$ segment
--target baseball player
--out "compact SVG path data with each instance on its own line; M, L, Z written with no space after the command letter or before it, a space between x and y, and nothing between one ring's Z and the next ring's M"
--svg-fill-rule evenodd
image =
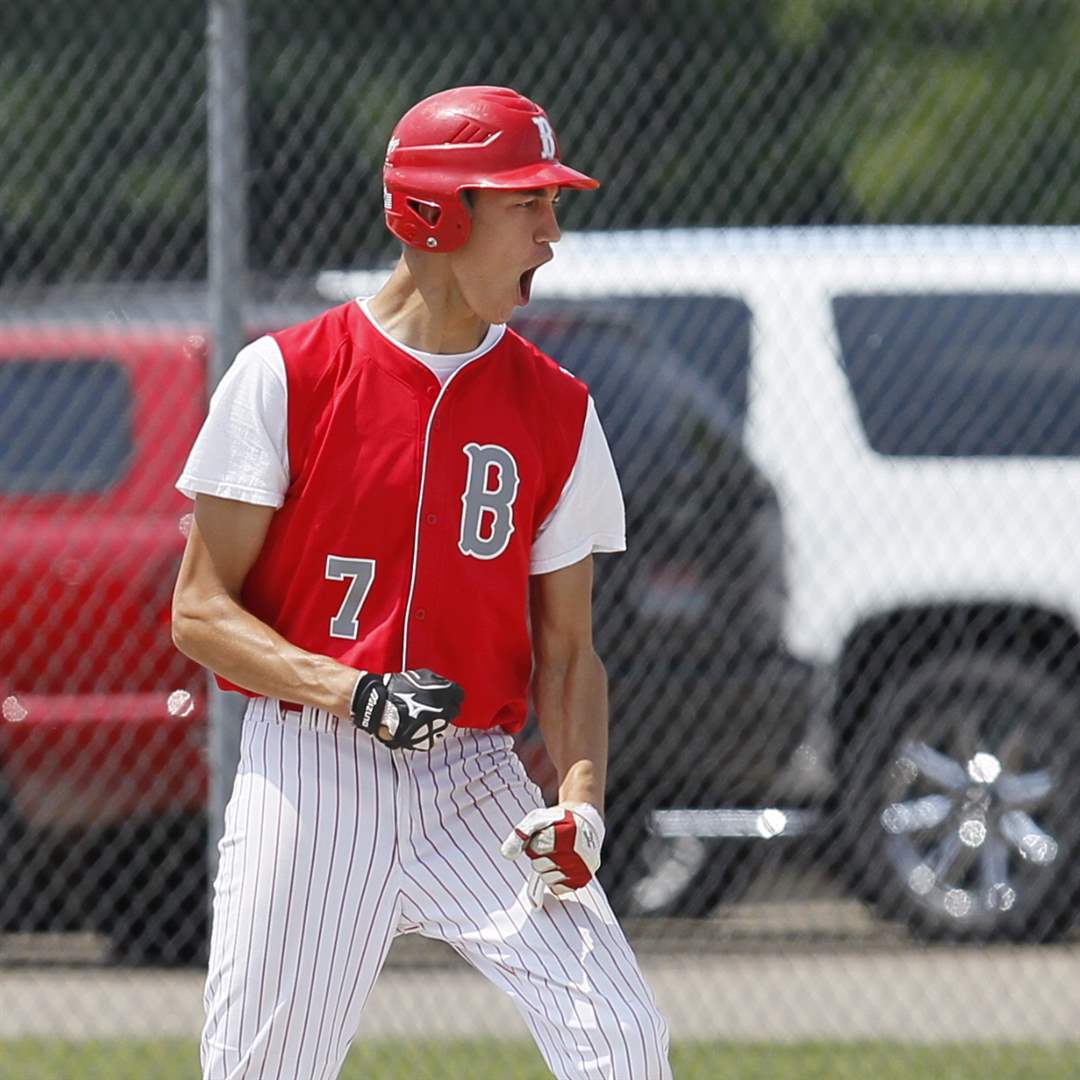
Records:
M415 932L445 941L514 1000L555 1076L662 1080L669 1077L667 1029L594 874L600 862L607 744L607 678L591 642L592 553L624 549L623 504L607 445L587 388L506 326L560 236L554 205L561 188L596 188L598 182L561 164L556 136L543 109L508 88L466 87L435 94L405 113L390 139L384 174L385 221L403 244L403 255L380 292L246 346L222 380L178 485L196 504L174 598L173 635L179 649L215 672L221 686L249 695L238 770L220 847L201 1052L205 1078L336 1078L394 935ZM560 781L558 805L546 809L514 752L511 735L525 724L529 691ZM413 1009L452 1012L458 1005L431 994L409 1003Z

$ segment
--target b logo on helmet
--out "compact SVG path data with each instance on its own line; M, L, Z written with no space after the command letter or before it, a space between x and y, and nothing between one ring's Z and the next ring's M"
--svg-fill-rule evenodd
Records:
M540 115L532 117L533 123L537 126L541 142L541 157L546 160L555 160L557 153L557 146L554 131L546 116Z

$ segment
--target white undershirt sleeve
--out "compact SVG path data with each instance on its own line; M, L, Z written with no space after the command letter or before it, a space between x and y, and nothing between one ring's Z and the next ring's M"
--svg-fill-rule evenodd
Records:
M593 553L622 551L626 549L624 504L618 477L593 400L590 396L578 457L557 504L537 532L531 551L530 574L549 573L573 564Z
M192 499L199 493L279 508L283 503L290 482L287 437L287 382L283 358L276 340L266 335L242 349L214 392L207 417L175 487Z

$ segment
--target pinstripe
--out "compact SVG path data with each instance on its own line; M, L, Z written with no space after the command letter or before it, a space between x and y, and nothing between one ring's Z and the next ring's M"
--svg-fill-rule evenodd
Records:
M289 883L280 943L277 978L272 999L280 997L284 977L287 945L289 939L290 917L294 887L297 857L300 840L300 826L298 821L290 836L291 844ZM296 782L295 813L299 815L301 806L302 786L302 752L301 742L302 732L298 727L295 731L297 742L296 765ZM266 1067L269 1061L275 1033L275 1027L271 1026L267 1039L267 1048L260 1065L259 1080L263 1080ZM285 798L284 785L285 761L284 750L284 729L283 727L281 769L283 785L282 798ZM283 1040L287 1038L287 1031L282 1031ZM286 1049L283 1043L282 1052Z
M358 1030L359 1016L365 1006L371 990L384 964L391 942L397 931L397 900L395 899L390 917L386 921L385 930L377 948L365 953L364 957L374 957L374 967L366 981L365 989L358 1006L356 1022L353 1026L353 1032L346 1039L344 1035L345 1027L343 1026L339 1042L340 1051L330 1073L329 1078L336 1077L342 1066ZM345 1019L346 1025L348 1021L348 1010L346 1010Z
M342 1014L342 1023L338 1035L339 1043L344 1037L344 1031L359 987L365 985L360 1002L360 1009L362 1009L383 963L388 940L393 929L393 919L389 920L387 932L379 951L372 952L369 947L372 931L375 925L375 918L367 920L367 930L364 943L360 953L359 964L355 981ZM378 913L392 875L388 870L374 903L373 913ZM364 975L364 966L374 957L374 969L365 984ZM358 920L364 916L362 906L357 913Z
M417 812L415 816L419 819L420 833L431 848L433 854L437 856L450 872L457 880L475 903L475 912L485 912L485 907L477 895L440 848L439 844L430 837L426 828L418 783L410 768L407 772L409 779L417 793ZM451 892L449 895L456 901L466 919L466 925L472 926L470 913L457 896ZM410 846L412 850L413 858L417 865L427 869L423 862L413 840L410 837ZM454 926L463 937L464 933L458 926ZM464 852L455 844L456 849L464 856ZM434 900L430 893L426 893L430 899ZM410 880L417 880L410 875ZM410 819L410 827L414 823Z
M654 1034L657 1040L653 1047L657 1052L657 1061L661 1074L667 1066L667 1054L670 1037L670 1030L662 1014L657 1007L654 995L645 981L639 965L635 962L629 966L629 974L633 976L638 986L640 999L649 1003ZM619 943L628 947L605 893L598 883L593 891L593 898L598 906L602 906L606 916L601 919L601 924L608 932L606 936L601 936L601 940L606 943L612 935L612 927L619 930ZM597 916L588 905L582 905L587 919L594 926ZM622 964L615 964L614 969L615 973L626 982L627 978L627 970Z
M522 987L520 982L522 975L537 988L537 1002L540 1007L524 1013L524 1018L551 1069L554 1073L560 1061L568 1062L567 1051L576 1059L577 1053L565 1025L557 1015L553 1018L546 1005L545 991L549 989L548 983L535 974L527 965L521 965L517 971L498 963L487 957L488 962L499 968L504 973L506 990L512 991L516 988L520 995ZM461 953L472 965L476 960L466 952ZM540 1011L550 1027L541 1022ZM551 1040L557 1036L562 1045ZM463 767L462 772L469 779ZM462 748L462 761L465 754Z
M411 883L430 905L429 915L431 909L455 930L456 938L448 938L442 933L436 935L448 943L475 967L475 956L470 956L457 942L466 938L466 932L453 916L449 914L441 904L437 896L426 888L421 881L412 875L406 868L402 867L402 876ZM476 947L488 964L508 972L512 970L506 967L494 956L487 952L482 943ZM452 892L448 893L443 894L453 900L468 922L471 916L468 910ZM422 908L417 906L417 920L424 928L431 923ZM510 944L504 940L503 944L510 950ZM538 997L538 1003L542 1003L544 998Z
M646 1067L646 1075L664 1076L664 1062L658 1042L662 1045L666 1040L657 1024L658 1013L655 1007L655 1002L640 976L639 968L628 947L623 948L625 941L617 940L622 956L616 954L613 944L610 926L604 922L597 923L588 903L583 900L578 907L593 933L593 938L609 957L612 963L599 966L606 980L622 1000L627 1000L616 985L613 976L620 981L632 1000L646 1005L651 1018L654 1039L647 1038L641 1026L638 1010L631 1007L630 1014L642 1040L643 1050L643 1062ZM637 975L641 993L635 993L625 974L626 967ZM656 1061L658 1071L654 1074L648 1071L650 1060ZM590 890L592 900L599 890L599 886L594 884ZM565 907L560 906L560 911L565 911ZM632 962L626 963L624 957Z
M611 981L608 972L612 971L619 977L630 996L650 1004L656 1045L647 1040L639 1024L638 1029L646 1049L646 1063L649 1057L648 1049L656 1050L658 1067L662 1076L666 1064L660 1047L666 1046L669 1036L667 1026L655 1005L655 1000L643 978L636 962L629 963L621 962L610 943L613 933L611 928L618 923L598 882L593 882L588 888L589 899L605 910L607 918L597 927L596 916L588 903L580 903L579 908L596 940L600 942L614 963L604 968L605 976ZM498 770L501 779L503 769L508 768L524 782L531 785L523 766L516 754L510 753ZM532 808L517 795L520 785L508 782L508 789L512 792L520 810L525 813ZM631 953L620 931L616 942L619 952ZM627 981L625 970L628 965L637 983L637 991ZM625 1000L616 986L611 987Z
M307 994L300 1044L300 1066L303 1067L303 1049L307 1044L307 1032L312 1003L316 995L316 978L319 971L318 961L322 954L322 942L327 907L335 870L340 812L340 760L337 750L337 737L335 731L333 754L335 777L333 787L335 804L333 816L329 858L327 864L328 878L325 889L321 891L321 901L318 928L315 938L314 958L310 985ZM332 990L332 959L325 981L327 994ZM312 1069L317 1065L317 1041L313 1047ZM314 878L313 873L308 884L309 894ZM318 803L315 820L318 825ZM314 845L312 861L314 867Z
M332 1037L333 1023L328 1029L329 1038L324 1066L328 1076L336 1075L353 1039L344 1035L350 1020L351 1006L358 984L364 987L356 1012L361 1011L385 959L390 940L396 928L396 900L388 903L383 899L394 875L394 860L378 853L379 831L369 825L371 848L369 866L384 862L388 871L379 893L369 910L365 910L362 900L357 910L345 910L348 893L346 886L342 885L341 916L337 924L339 936L349 925L354 938L361 924L368 926L368 942L359 954L357 974L345 1013L340 1035L335 1042ZM357 755L354 751L355 806L352 810L353 821L358 823L364 788L376 787L376 809L383 796L378 786L380 772L385 770L385 764L380 764L372 740L364 738L372 749L372 773L373 785L361 784ZM342 1001L349 971L347 966L343 966L340 976L335 980L332 969L321 983L323 1000ZM381 938L375 948L370 947L371 933L381 921L384 925ZM338 740L335 729L334 750L337 754ZM356 751L356 733L350 742ZM350 872L354 853L350 852ZM313 1063L313 1069L318 1066L317 1058Z
M542 1011L546 1020L552 1025L552 1034L557 1034L563 1043L564 1053L554 1054L556 1048L552 1048L555 1060L561 1058L565 1059L565 1050L573 1045L567 1041L568 1033L558 1014L553 1018L546 1005L545 992L552 988L548 982L539 978L522 959L522 953L516 948L511 950L518 961L517 972L524 973L525 978L536 987L537 993L536 1001L539 1006L538 1012ZM445 744L443 750L447 776L450 781L448 796L457 813L456 820L463 824L473 841L496 870L496 875L501 878L508 887L511 897L518 898L512 882L506 878L502 868L496 863L490 851L476 837L461 814L460 809L453 794L454 784L449 757L451 748ZM500 963L497 959L481 947L476 950L490 964L507 973L507 989L518 986L519 992L522 988L518 980L520 976L515 974L515 970ZM433 775L436 796L435 804L438 811L439 805L439 791L437 778ZM503 906L498 894L492 889L495 900L495 911ZM526 1020L532 1030L537 1026L534 1018L526 1013ZM465 754L465 738L474 738L470 735L461 737L462 760ZM464 951L464 957L474 964L476 958ZM463 851L465 865L471 865L472 861ZM451 835L451 841L458 850L462 851ZM510 950L510 944L504 940L503 944ZM462 774L468 779L467 772Z
M328 967L328 982L331 987L337 987L339 981L344 984L345 971L342 971L340 979L335 981L334 971L341 934L340 929L344 924L345 903L352 875L359 824L359 805L352 815L353 823L352 839L347 846L348 858L341 890L341 902L336 926L339 930L332 935L332 944ZM335 810L334 835L332 843L331 873L335 864L336 846L339 824L342 815L341 802L341 752L339 734L334 731L335 787ZM312 1067L318 1067L325 1023L328 1009L320 1009L318 1029L316 1035ZM359 772L354 753L354 767L356 771L356 781L357 803L359 803ZM333 1057L333 1048L331 1043L328 1047L326 1062L328 1067ZM315 997L315 980L313 975L308 1002ZM337 1001L341 995L336 993L331 995L330 1001ZM320 941L322 932L320 923Z
M226 907L223 903L224 910L220 912L222 919L218 919L219 911L218 902L225 891L226 882L225 877L226 868L219 856L218 872L215 884L215 900L213 914L212 930L220 924L220 929L217 938L219 952L221 942L228 939L228 929L232 912L236 905L235 893L230 899ZM204 992L204 1004L212 999L220 985L222 976L221 965L215 959L212 939L210 970ZM234 782L233 796L226 808L223 838L229 835L235 827L235 819L239 810L239 802L243 797ZM251 733L245 731L242 735L242 756L244 738L250 741ZM246 824L250 813L245 813ZM250 811L249 802L245 810Z
M666 1066L664 1051L660 1048L668 1046L669 1032L667 1026L655 1005L655 999L644 980L637 962L629 963L629 969L637 984L637 991L627 982L626 963L620 962L609 942L614 932L611 928L617 926L616 918L599 883L595 882L588 887L589 898L607 914L601 921L601 927L597 926L595 914L588 903L581 903L580 909L591 930L613 960L611 966L605 968L605 976L611 970L617 975L632 998L647 1002L651 1007L653 1032L657 1041L655 1045L642 1035L645 1047L656 1051L656 1060L661 1076ZM506 767L523 782L532 786L521 762L515 753L509 753L505 762L499 768L500 777L504 779L502 772ZM516 796L516 785L508 781L508 788L515 788L515 799L521 811L526 811L529 805ZM616 940L620 952L630 952L619 930Z
M594 940L603 944L604 950L610 960L610 964L600 965L600 971L616 994L624 1003L637 1028L642 1046L642 1062L647 1066L650 1058L649 1043L641 1026L637 1011L611 978L612 971L621 979L630 997L646 1005L650 1013L656 1014L655 1003L642 979L640 984L645 996L636 995L626 980L622 969L628 966L640 977L637 962L621 934L617 942L619 956L612 945L610 927L605 924L597 927L591 918L586 903L582 901L573 905L560 904L551 909L553 925L557 925L560 918L564 917L570 920L576 932L580 933L580 928L573 923L571 909L585 911L585 916L595 934ZM533 808L521 799L517 789L512 787L508 790L524 814ZM668 1076L667 1067L657 1048L655 1058L661 1066L657 1076ZM593 892L602 891L594 881L588 888ZM507 817L508 828L513 828L513 821Z
M621 976L621 969L628 964L636 970L637 964L624 939L619 942L622 956L616 956L609 940L608 927L597 929L589 917L588 906L584 898L576 905L559 904L551 909L552 925L557 928L563 920L570 922L575 934L580 936L582 928L578 926L574 917L581 911L595 932L594 940L600 943L611 960L610 968ZM626 1006L641 1039L643 1064L649 1060L649 1043L632 1003L639 998L624 980L624 986L630 995L629 1000L610 978L607 965L601 965L600 970L616 995ZM507 790L523 814L533 809L532 805L521 798L519 785L510 785ZM507 815L506 820L508 829L513 827L514 820ZM628 1063L633 1071L631 1054L627 1045ZM590 887L590 892L600 890L595 881ZM650 999L647 993L644 1000L647 1004ZM500 810L505 814L505 809L500 805Z
M243 910L244 893L249 886L257 894L258 875L251 881L245 873L237 890L237 915ZM245 817L245 835L250 838L250 812L255 800L250 784L242 789L247 806L247 813ZM238 1053L242 1053L243 1039L245 1004L241 996L239 1004L238 1032L236 1042ZM250 961L250 956L253 934L250 927L245 927L247 946L245 961L245 971ZM263 830L259 830L257 866L261 864ZM233 928L231 932L227 931L223 938L225 942L235 941L238 928ZM266 753L265 726L260 725L259 730L263 737L262 742L264 765ZM236 995L229 991L227 998L227 1008L231 1008ZM261 785L260 799L265 808L265 785ZM245 869L246 860L242 860L240 866L235 868L239 873ZM255 724L245 725L250 728L252 742L254 739ZM228 1041L228 1021L225 1027L226 1041ZM235 957L230 961L235 964ZM237 1065L241 1064L238 1057Z
M374 744L369 740L371 750L374 796L374 820L372 828L372 849L367 860L367 868L361 888L357 906L358 914L363 911L363 902L374 861L374 846L378 828L380 808L379 785L379 773L374 764ZM355 849L359 833L361 794L359 753L355 752L353 758L357 797L357 812L354 819L354 839L350 857L349 877L351 878L352 867L355 855ZM347 977L353 950L361 921L357 918L352 923L352 932L350 936L343 967L343 979ZM335 1001L333 1018L329 1027L331 1046L335 1041L334 1030L337 1026L340 1013L344 1005L344 993ZM343 893L338 922L339 926L345 926L347 888ZM358 750L354 732L353 739L354 752Z
M495 852L502 837L496 835L494 844L490 845L481 841L473 831L468 822L468 818L453 796L454 786L451 782L450 798L454 805L459 820L476 846L482 851L487 862L493 870L496 876L504 881L513 896L518 892L509 876L511 868L500 856L496 858ZM554 957L566 980L565 990L570 1001L572 1015L577 1015L577 1002L572 987L573 979L561 956L556 953ZM465 767L466 752L463 739L458 763L467 785L473 781ZM490 829L490 823L480 802L476 801L473 806L480 818ZM480 767L477 779L484 783L485 789L491 793L484 779L483 768L477 760L477 756L474 751L473 760ZM591 1037L583 1028L583 1032L595 1055L601 1056ZM452 765L447 761L447 773L452 782ZM615 1057L609 1042L607 1046L609 1059ZM560 1034L566 1030L565 1025L558 1025ZM528 971L530 966L525 962L521 970ZM480 741L475 735L471 737L475 744ZM606 1036L601 1032L601 1036L606 1044ZM564 943L570 948L570 943L564 939ZM474 744L473 751L478 748Z
M215 983L207 982L208 1022L239 1023L238 1062L230 1077L268 1073L282 1080L331 1080L338 1075L394 934L405 928L441 938L503 991L511 994L550 1070L562 1079L590 1077L627 1080L669 1080L665 1057L667 1031L598 884L589 886L576 903L548 904L539 912L525 910L523 865L504 862L496 850L518 811L528 812L539 797L504 734L459 729L427 754L394 754L350 727L350 739L342 739L334 716L309 708L294 721L275 711L278 738L271 743L271 701L249 707L255 722L244 735L251 776L234 791L233 832L242 822L245 844L228 863L230 877L243 887L225 903ZM256 922L244 919L265 884L272 889ZM515 930L492 933L511 911ZM249 1008L255 1005L254 1033L247 1037ZM284 829L284 814L295 799L295 815ZM302 902L299 874L308 875ZM262 775L258 769L256 745L261 745ZM341 760L352 750L352 770ZM275 829L272 860L268 836Z
M370 854L364 879L352 917L353 933L346 959L347 972L359 929L366 922L367 928L360 955L353 987L341 1012L341 1023L335 1041L337 1045L342 1041L350 1010L362 981L372 931L380 905L395 868L393 859L387 862L386 872L369 916L365 907L365 901L372 878L372 870L376 862L382 799L380 787L380 769L378 759L378 748L374 740L368 739L374 790L374 818L371 829ZM385 945L381 956L377 960L375 969L364 991L361 1006L365 1002L385 955ZM358 807L361 793L358 787ZM337 1026L337 1013L335 1013L335 1026Z
M419 785L410 770L408 775L417 794L417 813L414 817L419 818L421 834L431 847L433 853L447 866L476 904L475 912L484 912L488 910L443 853L438 844L430 838L424 826ZM466 939L466 931L441 905L436 895L429 890L403 866L402 874L421 891L437 913L451 925L460 939ZM465 918L465 927L475 928L475 913L471 913L454 891L440 890L455 903ZM416 822L410 818L410 846L416 866L426 871L431 872L421 858L414 839ZM422 907L417 906L417 920L423 925L429 924ZM440 886L444 883L436 878L435 883ZM504 945L511 950L509 943L504 941Z
M272 866L278 866L280 854L282 807L284 799L283 784L283 757L285 730L284 726L279 726L279 737L280 745L274 765L274 782L278 791L274 851ZM270 946L273 918L275 890L271 887L266 921L264 946L261 956L258 999L256 1014L256 1025L261 1025L263 1013L263 1001L267 963L272 957ZM269 732L266 740L269 745Z
M221 1031L220 1040L222 1061L228 1068L230 1042L229 1037L229 1027L232 1022L234 1005L238 1005L238 1023L243 1028L243 1002L236 1001L226 975L226 970L231 958L226 955L226 950L232 939L212 924L211 929L211 957L217 977L215 982L212 1000L219 1001L215 1011L221 1011L220 1021L211 1028L213 1006L207 1009L207 1020L203 1035L203 1043L206 1054L210 1053L210 1045L218 1034L218 1026ZM219 858L215 888L226 888L229 884L227 876L233 868L231 852L228 861ZM244 886L242 879L234 901L242 908ZM245 790L240 794L250 809L253 800L251 792ZM227 835L227 831L221 834L223 839ZM210 986L207 979L207 991ZM221 850L219 846L218 851L220 857Z
M259 731L261 739L263 766L262 777L266 776L267 754L267 744L270 729L265 722L265 698L256 705L261 719L250 726ZM242 900L246 889L252 889L251 907L256 909L260 874L256 872L250 879L246 873L239 889L238 914L243 910ZM245 926L244 933L247 939L247 945L244 964L244 972L249 971L251 959L251 948L254 935L254 928ZM245 1000L241 998L240 1016L238 1029L237 1046L243 1048L243 1038L245 1007ZM260 828L258 834L256 869L262 865L262 855L264 830ZM266 785L264 781L260 786L260 820L265 815L266 795ZM254 802L253 794L249 789L246 794L249 812ZM226 940L235 940L236 930ZM257 1028L259 1019L256 1015L255 1022Z
M226 946L234 938L235 930L231 929L235 911L240 908L242 900L242 884L238 889L234 880L236 869L226 857L219 860L215 892L209 970L203 998L206 1020L201 1037L200 1056L205 1068L209 1051L209 1042L216 1037L219 1026L224 1032L224 1042L228 1044L228 1022L232 999L226 994L223 1018L220 1005L215 1006L224 977ZM245 835L250 835L250 815L252 800L249 792L239 782L238 777L226 814L226 821L223 836L228 837L235 828L241 802L245 812ZM251 745L254 739L254 728L245 724L242 730L241 762L246 754L251 755ZM233 891L223 911L219 910L218 901L227 888Z
M499 789L492 787L491 778L496 777L512 797L520 814L528 812L540 801L540 792L528 778L507 737L502 747L476 756L477 763L483 757L490 757L496 765L478 777L505 818L506 830L493 829L486 814L482 815L495 838L501 838L518 818L509 816L503 803L494 796ZM648 1069L650 1043L640 1026L634 1001L640 1001L655 1018L655 1004L646 990L640 999L631 991L630 1000L610 981L609 972L612 967L617 971L627 964L637 972L636 962L623 939L618 940L618 956L608 942L608 928L593 928L596 938L612 963L599 965L599 970L588 969L587 976L592 980L601 975L616 999L623 1003L624 1009L611 1012L613 1019L628 1012L641 1038L644 1052L642 1064ZM581 945L582 928L576 921L578 908L592 922L588 904L583 897L580 903L560 905L537 914L538 920L546 915L551 921L551 925L571 955L575 955L574 938ZM633 1054L620 1025L620 1042L631 1077L638 1075ZM603 1007L611 1008L611 1002L602 996L600 1014L597 1020L602 1021ZM657 1073L646 1072L648 1076L668 1076L662 1062ZM610 1046L606 1036L607 1024L600 1022L599 1029ZM532 795L532 802L523 799L521 794L524 789ZM571 940L563 933L563 924L569 924ZM602 890L593 885L597 895L602 896ZM595 1009L595 1002L590 999L589 1003ZM612 1052L613 1065L617 1057ZM506 777L507 768L512 776Z
M513 884L505 877L510 867L504 862L497 862L494 853L502 839L515 822L510 821L506 829L500 832L492 824L480 800L475 803L475 808L480 818L492 833L493 844L485 844L476 837L462 815L462 820L476 844L484 853L487 860L497 874L513 889ZM554 958L565 979L564 989L570 1001L571 1008L569 1016L574 1017L578 1016L578 1004L582 999L575 996L573 989L574 981L558 950L545 950ZM491 800L506 817L505 812L499 804L496 793L489 785L484 770L480 767L477 777L470 777L465 766L465 754L463 749L460 761L463 776L470 782L477 780L491 796ZM565 936L557 922L553 921L552 926L570 955L574 955L573 943ZM604 1056L596 1045L587 1029L583 1025L581 1031L596 1058L600 1060ZM600 1035L607 1047L607 1057L614 1065L615 1057L614 1051L602 1027L598 1025ZM535 927L540 916L539 912L532 914L526 926ZM566 1060L567 1067L571 1068L574 1064L572 1060ZM591 1004L585 996L585 1004ZM474 753L473 761L478 757ZM574 1052L577 1058L576 1046Z
M271 765L271 757L269 749L271 729L267 723L266 700L260 703L259 731L262 743L262 766L261 807L265 815ZM244 1020L249 1002L247 996L241 990L237 1043L237 1069L243 1064L244 1048ZM252 890L252 908L256 908L261 876L262 830L259 834L259 856L258 871L252 880L243 880L240 893L245 896L248 889ZM265 978L259 982L259 1000L255 1014L255 1030L259 1028L259 1017L262 1010L262 984ZM265 972L270 940L270 921L268 917L267 924L267 942L261 954ZM245 929L248 935L247 944L247 955L251 958L251 947L255 934L254 927ZM278 823L281 824L281 800L279 795L278 806ZM271 913L273 908L273 889L270 894ZM281 836L280 826L275 832L275 836ZM252 1067L249 1061L244 1074ZM245 978L248 970L245 966L244 974ZM276 863L276 849L273 857ZM280 787L280 781L275 787Z
M647 1063L649 1056L648 1041L630 1001L624 995L608 976L607 980L618 997L627 1007L637 1029L642 1044L642 1061ZM594 940L602 943L605 951L611 959L611 968L618 973L629 959L633 968L637 966L628 948L624 957L616 957L608 943L606 929L598 932ZM581 929L574 923L570 905L560 904L550 911L553 926L558 926L563 917L567 918L573 926L576 933L580 935ZM523 814L528 812L533 808L521 798L516 789L512 787L507 790ZM587 906L583 901L573 906L573 914L580 910L587 910ZM507 828L513 827L513 818L507 817ZM632 1058L627 1047L628 1065L632 1066ZM626 989L630 992L631 998L635 996L627 984ZM607 976L606 966L602 966L603 973Z
M314 778L315 804L313 822L314 826L311 842L311 852L302 912L300 919L297 951L295 960L294 981L298 984L305 942L309 940L307 923L319 840L322 830L318 827L321 817L321 760L320 747L316 741L310 740L310 756L314 761ZM290 1032L298 987L289 992L289 1004L285 1025L286 1039ZM307 1013L305 1013L303 1028L297 1047L297 1070L302 1064L302 1055L307 1027ZM302 813L297 828L297 841L294 850L294 870L303 828ZM318 952L317 947L312 963L312 987L314 985L318 962ZM298 754L303 757L303 737L298 736ZM279 1064L277 1076L281 1078L284 1059ZM319 938L321 937L322 923L320 918ZM336 836L337 819L335 815L334 827ZM301 760L298 775L303 771ZM298 783L298 805L300 801L300 792ZM307 1002L310 1011L310 995ZM325 890L322 896L325 905Z
M417 801L417 816L419 820L421 834L429 845L432 851L446 866L476 904L476 913L483 913L493 910L485 906L466 880L450 860L446 857L438 840L431 837L427 830L420 784L410 769L409 775L416 793ZM441 831L449 842L462 857L462 865L468 866L470 862L468 855L461 847L451 831L446 828L438 798L433 800L440 825ZM492 894L495 904L494 911L500 907L498 894L486 879L479 879ZM419 854L413 844L413 854L416 861L422 865ZM462 905L462 910L470 927L470 914ZM432 773L433 782L437 792L437 783ZM430 772L430 759L426 762Z
M485 961L503 975L505 985L499 984L476 963L476 957L457 941L449 941L445 943L471 967L477 970L499 988L513 997L517 994L518 1000L522 1000L520 983L516 981L516 972L493 957L485 956ZM524 1009L518 1004L518 1010L532 1035L546 1063L554 1075L556 1066L562 1058L562 1049L551 1041L551 1032L546 1025L539 1022L532 1009ZM549 1022L554 1030L559 1030L562 1026L551 1019L545 1007L545 1019ZM536 1013L541 1010L537 1006ZM543 998L538 999L541 1003Z

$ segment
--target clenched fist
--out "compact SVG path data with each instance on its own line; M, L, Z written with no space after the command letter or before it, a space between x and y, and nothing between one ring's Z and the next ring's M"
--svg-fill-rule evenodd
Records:
M383 675L361 672L353 693L351 711L353 723L392 749L430 750L444 736L447 728L460 711L465 693L459 685L425 668Z
M602 818L596 808L586 803L568 802L553 807L536 809L525 816L503 842L500 852L508 859L517 858L523 851L532 861L532 868L537 876L528 891L534 906L540 906L544 885L557 896L564 896L586 885L599 867L605 828Z

